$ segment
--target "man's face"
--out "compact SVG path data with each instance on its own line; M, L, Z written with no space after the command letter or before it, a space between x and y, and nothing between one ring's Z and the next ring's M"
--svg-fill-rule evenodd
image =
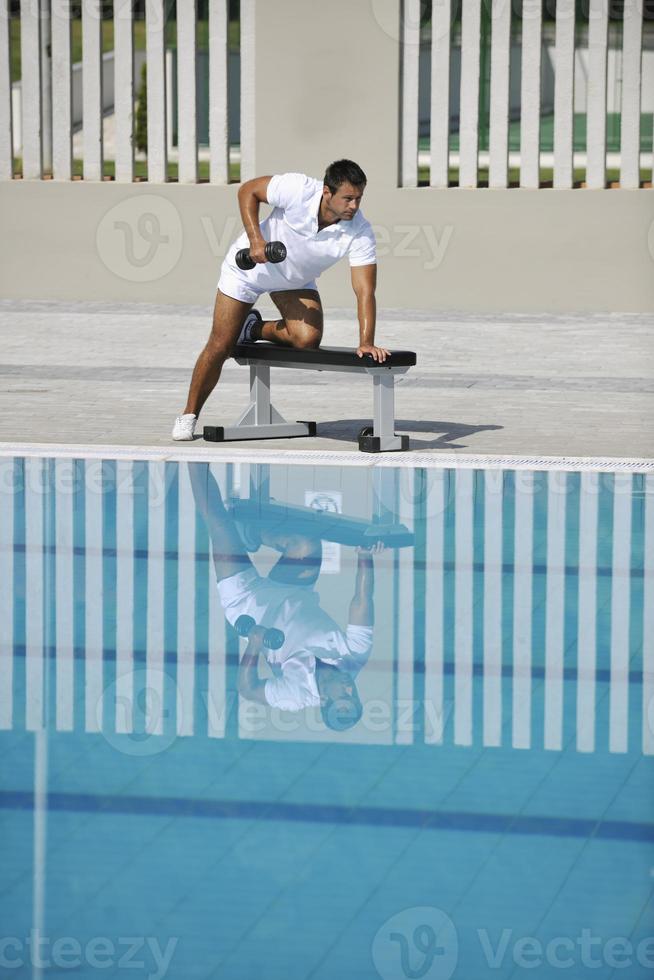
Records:
M333 220L352 220L359 208L361 199L364 191L364 186L358 187L346 182L338 187L333 195L325 185L323 189L323 200L325 209Z
M321 673L321 679L322 683L320 688L321 700L323 704L329 701L337 701L343 698L347 699L351 698L355 689L354 683L352 677L349 672L335 668Z

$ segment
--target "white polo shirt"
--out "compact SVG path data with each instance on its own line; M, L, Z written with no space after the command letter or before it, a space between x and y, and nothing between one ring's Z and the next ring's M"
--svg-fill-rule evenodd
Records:
M265 698L269 705L288 711L298 711L306 707L320 705L320 697L315 676L317 660L339 667L355 677L366 663L371 653L373 632L371 627L348 624L344 632L320 606L320 597L312 587L289 586L260 576L253 567L217 582L218 593L227 619L233 626L240 615L250 615L261 627L281 629L285 635L284 645L275 651L264 647L263 653L274 675L265 682Z
M261 224L262 234L266 241L282 241L287 249L287 257L282 263L257 264L253 270L242 271L236 266L235 255L239 249L249 247L247 233L243 233L230 248L223 264L221 279L229 288L229 280L235 279L257 294L299 288L312 284L320 274L347 255L351 267L376 263L375 237L371 226L359 209L353 219L337 222L318 230L318 213L323 191L324 182L299 173L286 173L271 177L267 193L268 201L273 207L273 211Z

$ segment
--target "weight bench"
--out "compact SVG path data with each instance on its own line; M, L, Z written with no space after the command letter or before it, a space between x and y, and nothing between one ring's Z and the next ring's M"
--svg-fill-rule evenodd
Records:
M388 518L382 522L367 521L341 514L330 513L277 501L271 498L265 501L232 497L229 502L230 513L236 521L258 529L277 530L287 530L291 533L351 546L369 546L382 541L386 547L397 548L414 546L415 536L406 526Z
M409 447L409 436L396 434L394 430L394 381L396 375L405 374L416 362L416 353L409 351L393 351L383 364L374 361L370 354L359 358L351 348L326 347L315 349L299 349L284 347L264 341L253 343L243 343L236 346L233 356L237 363L250 367L250 403L239 419L231 426L204 426L203 437L206 441L217 442L252 439L305 437L316 435L316 421L289 422L272 406L270 391L270 366L281 368L367 374L373 378L373 426L363 426L358 435L359 449L364 452L406 451Z

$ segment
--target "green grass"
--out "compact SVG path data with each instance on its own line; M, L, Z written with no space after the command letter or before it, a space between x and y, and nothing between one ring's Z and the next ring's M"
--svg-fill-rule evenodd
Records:
M612 152L620 152L620 113L607 113L607 151ZM573 127L573 147L575 151L586 151L586 113L575 113ZM640 146L641 152L650 152L653 144L653 113L641 113ZM541 116L540 137L540 149L544 152L552 152L553 146L554 114ZM514 120L509 123L509 151L520 151L520 120ZM488 134L480 126L479 150L488 151ZM459 134L456 130L450 134L450 149L456 153L459 149ZM421 137L419 141L420 150L429 150L429 137Z
M540 172L540 185L544 187L551 186L553 181L553 168L542 168ZM520 173L519 168L509 168L508 175L508 182L510 187L519 187ZM429 186L429 167L420 167L418 175L419 186ZM459 169L453 167L448 169L448 182L450 186L457 187L459 179ZM478 187L488 187L488 168L478 168ZM619 183L620 177L619 168L607 169L607 185L614 183ZM586 172L584 168L576 168L573 175L573 184L579 186L586 178ZM651 171L643 169L640 173L640 180L641 184L651 181Z
M134 166L134 176L143 181L147 181L147 161L137 160ZM198 166L199 182L209 182L209 161L199 161ZM167 168L167 180L173 182L178 181L178 165L174 162L169 162ZM115 178L115 161L105 159L103 167L104 177ZM238 164L231 163L229 170L229 183L237 183L240 179L240 168ZM83 178L83 161L79 159L73 159L73 176ZM13 170L14 176L22 175L22 157L13 157Z
M147 161L136 160L134 169L135 177L143 181L147 181ZM199 182L209 182L209 161L199 161L198 166ZM168 162L167 180L174 183L178 180L178 163ZM543 168L541 172L541 186L551 185L553 178L552 168ZM104 160L103 174L109 178L115 178L115 163L111 160ZM232 162L229 172L230 183L238 183L240 179L240 166ZM509 186L519 187L519 168L509 168ZM429 186L429 168L421 167L419 171L419 186ZM449 169L448 175L449 185L453 187L458 186L459 170L453 167ZM479 187L488 186L488 168L480 168L478 172ZM76 158L73 162L73 175L83 179L83 161ZM611 169L607 171L607 184L619 182L619 170ZM22 176L22 158L14 156L14 176ZM585 169L575 169L574 174L574 183L578 185L585 180ZM641 170L640 177L641 183L651 181L650 171Z
M11 20L11 77L13 82L21 79L20 36L20 19L14 16ZM71 47L73 64L82 60L82 24L79 18L71 23ZM102 53L114 50L114 27L113 20L102 21ZM137 19L134 23L134 50L146 50L145 22ZM198 21L196 34L198 47L204 50L208 49L208 21ZM238 50L240 35L240 23L235 21L229 23L229 50ZM166 47L176 48L176 21L169 21L166 25Z

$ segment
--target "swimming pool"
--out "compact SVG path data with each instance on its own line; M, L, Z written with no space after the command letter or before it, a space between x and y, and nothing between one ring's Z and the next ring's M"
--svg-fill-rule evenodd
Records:
M0 975L15 976L219 978L384 978L645 977L654 969L653 875L654 629L654 474L629 471L284 464L167 462L159 459L82 459L0 457L0 619L2 630L0 837L2 868ZM233 627L244 613L263 627L247 638ZM262 646L262 628L283 630L282 646Z

